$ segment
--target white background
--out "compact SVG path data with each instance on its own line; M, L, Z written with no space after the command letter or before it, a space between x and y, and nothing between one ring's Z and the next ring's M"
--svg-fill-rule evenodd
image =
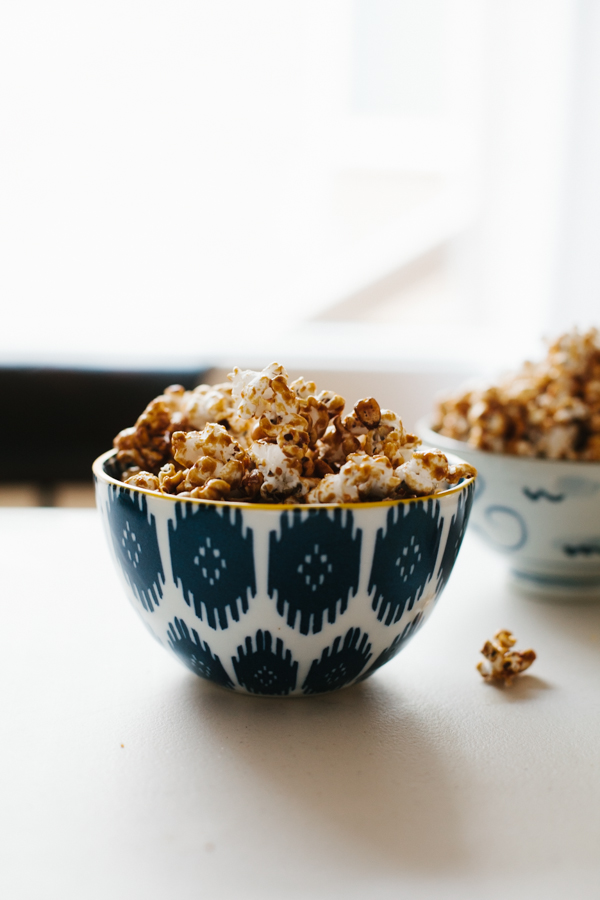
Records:
M541 334L597 319L600 274L596 260L600 188L596 177L600 15L592 0L375 0L175 2L23 2L3 5L0 15L0 294L2 305L0 360L120 364L267 362L272 356L344 361L443 358L507 364L536 347ZM431 252L442 253L425 288L382 307L375 285ZM316 325L330 307L337 310L332 322Z

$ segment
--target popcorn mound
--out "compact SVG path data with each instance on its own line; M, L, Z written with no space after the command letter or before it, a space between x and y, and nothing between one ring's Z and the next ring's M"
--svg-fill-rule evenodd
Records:
M600 461L600 331L592 329L582 335L576 330L563 335L550 345L545 359L538 363L525 362L520 371L505 378L498 385L469 390L443 399L436 408L432 428L444 436L467 442L474 448L495 452L547 458Z
M516 643L516 640L510 631L503 630L496 633L493 641L486 641L481 651L486 660L478 663L477 669L485 680L500 682L510 687L515 676L529 668L536 659L536 653L531 649L519 652L512 649Z
M451 465L440 450L420 451L420 439L406 432L399 417L370 398L359 401L349 415L343 417L344 399L330 391L317 392L315 383L300 378L289 384L286 370L274 362L260 372L235 369L229 376L230 383L199 386L190 392L175 384L150 403L133 426L120 432L114 440L117 463L124 483L160 493L209 500L236 500L265 503L345 503L423 496L441 491L477 473L467 464Z

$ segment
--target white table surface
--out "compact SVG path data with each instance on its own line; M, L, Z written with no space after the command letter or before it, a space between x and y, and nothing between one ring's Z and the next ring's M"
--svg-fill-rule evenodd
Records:
M410 645L365 684L335 694L295 700L252 698L229 693L192 676L150 639L123 596L94 510L0 510L1 598L0 892L7 900L200 898L207 900L290 898L401 898L600 897L600 606L546 604L517 597L505 586L503 563L468 536L439 608ZM485 684L474 669L482 643L501 627L513 629L522 647L533 646L539 656L533 668L506 691Z

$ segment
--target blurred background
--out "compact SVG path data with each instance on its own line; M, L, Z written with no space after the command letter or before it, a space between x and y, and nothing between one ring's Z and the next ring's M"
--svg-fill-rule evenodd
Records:
M275 359L354 400L372 393L411 424L429 409L435 393L473 375L506 369L542 352L541 339L567 328L599 323L600 315L600 3L594 0L240 0L103 1L19 0L0 9L0 396L4 411L0 466L0 504L87 505L92 503L89 464L165 385L220 380L233 365L258 368Z

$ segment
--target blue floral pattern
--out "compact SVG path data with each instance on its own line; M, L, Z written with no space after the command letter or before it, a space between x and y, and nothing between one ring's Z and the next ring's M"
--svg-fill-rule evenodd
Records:
M256 634L255 646L250 636L246 637L244 644L237 647L237 658L233 657L232 662L239 685L251 693L267 695L286 695L295 689L299 662L294 661L290 650L285 650L281 638L276 638L274 650L271 632L258 630Z
M522 490L523 494L529 499L536 502L541 499L544 499L554 503L562 502L565 498L565 493L553 494L544 489L539 489L535 490L525 487Z
M470 513L474 495L474 487L472 483L459 494L457 509L451 520L449 532L438 576L438 595L444 589L450 576L463 540Z
M239 621L240 613L248 610L248 595L256 596L252 529L243 534L242 514L239 508L176 503L176 521L169 520L169 533L173 578L181 587L188 605L192 604L198 618L206 620L211 628L225 629L229 626L228 613L234 621Z
M162 597L165 580L158 544L155 517L148 512L146 495L126 490L110 485L108 493L108 521L115 553L126 580L144 609L152 613Z
M409 503L391 507L388 512L385 533L383 529L378 529L375 550L368 588L369 592L374 591L372 607L377 613L377 618L388 626L398 622L406 609L411 610L420 597L434 573L441 536L443 520L440 516L439 501L430 499L425 503Z
M208 644L201 641L196 630L192 629L191 636L187 625L183 620L175 618L173 623L169 623L167 637L169 645L173 651L179 658L194 674L228 688L233 688L233 683L223 666L218 656L212 653Z
M322 630L325 614L329 623L335 623L339 608L340 615L346 610L349 597L355 594L358 586L360 564L361 530L353 536L353 516L350 510L335 509L333 515L327 510L310 510L307 516L299 510L282 513L280 521L281 535L274 531L270 533L268 588L269 595L277 600L276 607L279 614L285 616L287 607L287 624L295 629L298 617L301 634L317 633Z
M528 537L527 527L523 516L516 510L504 505L491 505L486 508L483 515L485 526L478 525L477 529L488 542L504 551L515 551L520 549L527 543Z
M332 645L324 649L320 659L314 659L302 686L303 693L310 694L332 691L345 686L355 680L371 657L371 646L368 633L361 634L360 628L350 628L344 637L342 646L340 646L342 640L341 636L336 637Z
M569 557L574 557L579 556L590 557L596 555L600 555L600 539L596 541L583 542L576 544L565 544L562 548L564 554Z

